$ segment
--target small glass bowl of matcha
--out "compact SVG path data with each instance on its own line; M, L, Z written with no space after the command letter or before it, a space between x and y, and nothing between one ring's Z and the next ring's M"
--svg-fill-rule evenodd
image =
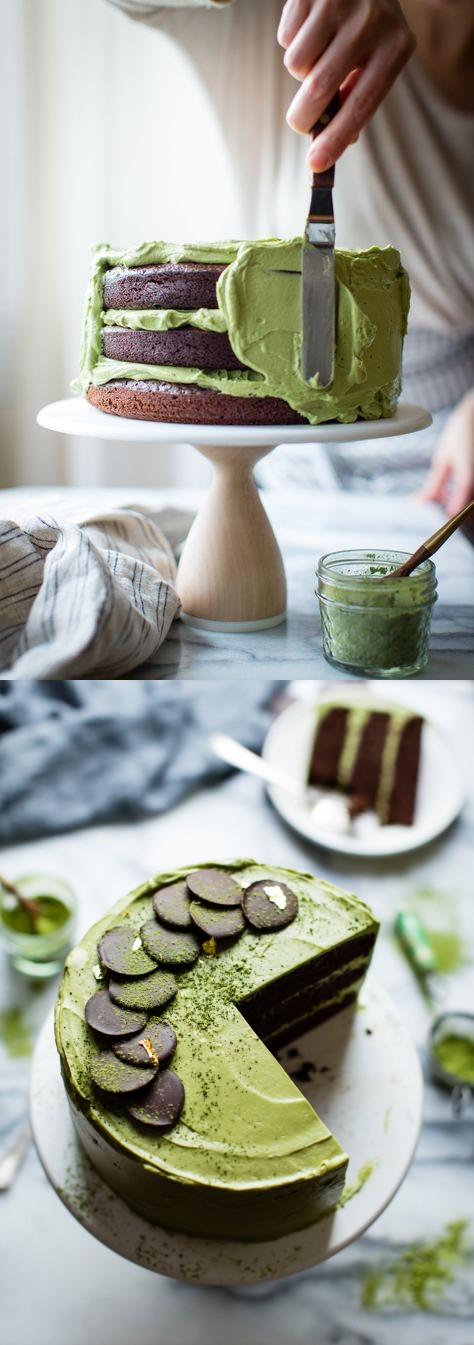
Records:
M427 664L431 616L437 589L435 566L431 560L423 561L410 576L391 581L386 577L408 559L408 553L388 550L367 551L358 549L335 552L324 556L318 562L316 592L320 607L324 656L328 662L344 671L376 677L400 677L413 675Z
M431 1027L428 1040L428 1055L431 1072L436 1081L444 1087L451 1090L456 1110L461 1110L470 1103L474 1094L474 1014L465 1012L453 1011L440 1014L434 1021Z
M63 880L48 874L28 874L15 880L15 886L23 897L34 900L38 912L33 916L18 901L15 896L0 885L0 939L9 955L12 966L18 971L34 979L47 979L62 971L65 958L73 943L76 908L76 897L69 885Z

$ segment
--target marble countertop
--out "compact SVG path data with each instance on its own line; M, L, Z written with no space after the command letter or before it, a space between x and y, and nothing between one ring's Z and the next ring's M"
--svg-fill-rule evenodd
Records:
M228 635L203 632L176 621L155 659L132 673L133 678L206 680L239 677L303 678L332 677L351 680L350 675L332 669L323 658L318 604L314 594L316 563L321 554L346 547L381 546L411 552L444 521L444 514L438 506L423 504L408 495L369 495L330 491L307 495L264 491L263 499L283 553L288 582L288 618L285 624L270 630L249 634ZM469 677L474 662L474 546L458 531L440 551L436 559L438 595L433 614L429 663L420 676L425 680ZM4 517L18 508L35 510L39 506L62 510L75 499L85 500L88 509L100 510L113 504L139 503L153 510L168 507L196 511L203 493L172 490L97 489L88 492L69 489L55 491L5 490L0 493L0 511Z
M454 1120L449 1097L427 1080L422 1134L412 1168L391 1204L364 1236L319 1268L258 1290L231 1291L179 1284L125 1261L90 1236L68 1213L47 1182L34 1149L30 1148L10 1192L0 1195L2 1302L1 1345L132 1345L299 1345L432 1345L471 1345L474 1339L472 1277L466 1267L454 1269L454 1280L446 1284L436 1309L425 1311L408 1303L368 1309L362 1302L370 1272L394 1287L389 1268L414 1241L432 1244L453 1220L470 1220L469 1237L474 1240L473 1110ZM383 925L375 956L375 973L396 1001L421 1052L430 1020L429 1009L391 933L395 912L412 901L429 927L440 926L461 937L464 965L445 981L449 1005L473 1009L474 921L472 911L472 845L474 832L473 687L466 682L439 685L414 683L398 685L397 694L444 724L470 785L470 795L459 821L435 842L405 858L361 862L317 849L299 839L282 824L257 780L236 775L220 786L200 791L165 816L126 826L105 826L3 849L2 868L12 877L26 871L53 871L73 881L78 895L78 938L117 898L159 868L250 853L262 861L313 870L321 876L352 889L372 904ZM1 1150L5 1146L27 1110L28 1058L10 1059L0 1041ZM34 993L7 968L5 955L0 952L0 1006L20 1006L33 1036L55 995L55 984Z

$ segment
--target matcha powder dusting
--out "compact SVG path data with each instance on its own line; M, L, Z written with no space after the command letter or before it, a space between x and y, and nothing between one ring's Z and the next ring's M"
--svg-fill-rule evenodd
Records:
M364 1308L375 1310L394 1307L405 1309L415 1308L427 1311L439 1311L442 1305L443 1293L446 1286L454 1281L456 1269L466 1264L469 1253L469 1245L466 1233L468 1220L447 1223L444 1231L437 1240L430 1244L418 1242L411 1245L382 1271L370 1271L364 1276L361 1299Z

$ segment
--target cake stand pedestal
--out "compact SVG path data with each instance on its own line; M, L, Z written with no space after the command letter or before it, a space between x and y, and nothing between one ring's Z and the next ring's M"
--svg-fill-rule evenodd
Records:
M210 426L162 423L122 418L99 411L82 398L71 398L45 406L36 418L41 427L76 436L161 445L177 443L190 444L212 461L215 473L209 493L190 530L178 568L177 586L183 609L182 618L194 626L216 632L240 632L260 630L281 624L286 618L286 581L281 552L258 493L253 473L255 464L279 444L350 442L396 436L421 430L431 424L431 417L423 408L409 404L400 404L392 420L360 421L347 425L331 422L316 426Z

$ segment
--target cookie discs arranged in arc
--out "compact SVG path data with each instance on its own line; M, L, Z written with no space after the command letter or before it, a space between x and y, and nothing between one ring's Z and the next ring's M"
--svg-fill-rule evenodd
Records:
M216 867L193 871L184 882L176 882L156 891L152 900L154 916L143 924L138 933L128 925L115 925L103 934L97 946L101 966L111 974L107 989L98 990L85 1004L85 1019L90 1029L110 1038L110 1050L101 1050L93 1057L90 1069L92 1084L101 1092L112 1095L132 1095L126 1104L131 1117L141 1124L165 1131L175 1125L181 1116L185 1099L185 1087L177 1074L168 1067L177 1045L177 1035L170 1024L157 1018L148 1023L148 1014L161 1009L173 999L179 988L178 975L193 966L201 955L215 956L226 947L226 941L241 936L249 926L256 933L275 932L289 924L298 912L298 899L290 886L270 877L253 883L244 890L227 872Z
M142 1030L147 1022L147 1014L143 1012L134 1012L113 1002L107 989L103 989L92 995L85 1005L85 1019L89 1027L95 1031L107 1036L116 1037L124 1037L131 1036Z
M185 1098L185 1091L182 1081L171 1068L159 1073L145 1093L135 1102L128 1104L127 1109L134 1119L146 1125L154 1126L160 1129L166 1129L176 1124L180 1117L183 1109Z
M298 900L296 895L290 887L284 883L270 879L256 881L245 889L243 896L243 909L247 920L252 927L261 932L268 932L275 931L284 927L293 921L298 911Z
M199 869L187 876L187 886L193 895L212 905L232 907L242 905L243 890L228 873L216 868Z

